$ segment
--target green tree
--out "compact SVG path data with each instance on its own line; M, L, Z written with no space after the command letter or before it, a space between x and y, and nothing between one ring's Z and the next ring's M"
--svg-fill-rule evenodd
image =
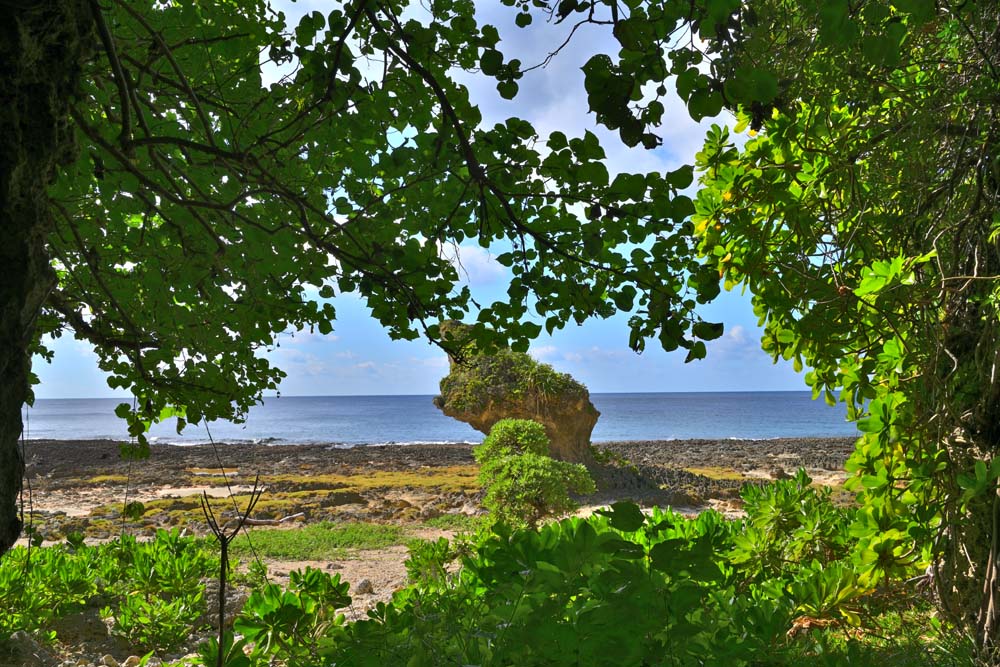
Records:
M394 337L439 336L438 321L475 313L477 345L508 344L521 351L543 327L524 318L534 308L549 331L590 316L630 310L631 346L640 350L650 336L697 359L722 327L698 320L693 308L725 287L750 289L765 330L764 349L810 368L809 381L818 392L848 401L866 432L851 463L865 504L856 528L864 544L856 559L874 577L931 562L945 611L972 629L986 652L1000 632L997 333L998 123L998 7L994 1L868 0L674 0L530 3L560 22L609 24L621 50L592 58L584 68L590 109L627 144L655 147L669 81L697 120L729 109L738 114L737 129L761 132L745 144L715 130L699 158L704 180L697 207L679 192L693 181L690 167L668 174L608 174L595 135L540 137L518 118L488 129L451 72L464 68L494 79L505 98L516 95L522 63L501 51L496 28L476 25L471 2L439 0L417 19L404 18L404 3L360 0L308 15L292 29L263 2L0 1L0 82L4 100L0 138L0 260L0 549L18 535L20 405L30 397L30 356L43 334L67 330L93 343L113 381L139 398L130 419L136 432L168 406L184 408L188 420L239 415L282 375L255 354L281 331L311 326L329 332L335 313L328 299L343 291L358 291ZM514 273L507 300L479 308L439 249L441 244L503 240L512 248L498 257ZM285 64L288 74L271 85L261 80L261 60Z
M598 54L584 67L591 111L628 144L645 143L661 116L669 78L695 119L714 116L726 108L736 116L734 130L714 127L696 161L702 177L689 232L699 240L697 251L726 289L748 289L764 330L763 349L804 369L816 395L846 402L864 434L849 465L864 508L853 530L862 540L856 563L873 580L927 565L946 614L974 633L986 663L999 664L1000 606L1000 382L997 378L1000 199L1000 30L1000 6L990 1L715 0L584 3L568 0L547 7L555 21L610 25L621 49L616 58Z
M749 287L764 328L763 349L812 370L805 376L815 394L846 401L864 434L848 466L864 508L853 532L862 538L858 564L877 578L929 564L944 611L974 632L988 662L997 664L996 639L1000 630L1000 533L1000 429L1000 386L996 374L1000 330L997 325L1000 210L1000 125L996 113L1000 84L1000 8L994 3L864 3L853 9L833 3L754 2L755 23L723 68L749 67L768 50L780 55L767 65L782 88L768 114L742 107L735 130L761 124L762 132L740 148L725 129L713 129L698 160L703 185L692 221L708 264L717 269L727 288Z
M25 0L0 2L0 83L4 99L0 140L0 220L4 233L0 302L0 553L20 534L17 505L23 467L18 448L21 406L31 398L30 353L47 354L41 336L68 332L93 344L112 386L130 390L138 400L121 411L143 450L142 425L172 409L186 421L239 416L283 375L257 354L281 332L313 327L329 333L336 314L330 299L343 292L359 292L394 338L439 337L438 321L472 316L477 346L506 345L524 351L531 336L597 315L632 309L632 341L637 349L649 335L703 357L703 339L719 332L694 316L695 298L718 289L693 259L691 239L674 233L693 210L691 199L675 194L693 181L690 167L670 174L609 174L595 135L539 137L529 123L515 118L488 128L453 73L463 69L493 78L505 98L517 94L520 61L501 52L496 27L476 24L471 1L440 0L425 9L398 1L355 0L309 14L293 27L264 2ZM505 301L479 306L440 247L470 241L486 246L503 239L510 249L497 257L514 274ZM262 80L262 63L284 74L274 83ZM526 319L529 308L543 315L543 325Z

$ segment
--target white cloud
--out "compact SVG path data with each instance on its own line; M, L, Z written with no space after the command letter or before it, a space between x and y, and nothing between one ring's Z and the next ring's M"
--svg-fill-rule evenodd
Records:
M590 360L606 360L604 361L619 360L629 357L635 356L631 351L617 348L605 348L597 346L593 346L584 352L584 358Z
M290 375L294 374L309 377L317 377L327 374L330 370L330 366L322 359L316 355L293 347L275 348L267 355L274 364Z
M724 338L735 344L742 344L746 342L747 338L744 327L740 325L737 325L729 329Z
M315 330L304 328L296 331L288 335L291 341L285 343L294 345L305 344L332 343L340 339L338 336L333 334L322 334Z
M438 356L421 358L415 357L410 357L409 361L411 365L421 367L433 369L440 369L445 372L449 366L448 357L443 354Z
M546 362L556 357L559 349L552 345L542 345L540 346L532 346L529 350L530 355L537 360Z
M595 345L589 347L570 350L563 350L553 345L541 345L530 349L529 353L537 360L552 364L557 366L560 361L573 364L590 363L596 363L621 360L626 357L629 353L619 349L606 348Z
M759 332L748 331L746 327L739 325L727 326L724 336L709 343L709 357L727 358L744 357L755 354L760 354Z

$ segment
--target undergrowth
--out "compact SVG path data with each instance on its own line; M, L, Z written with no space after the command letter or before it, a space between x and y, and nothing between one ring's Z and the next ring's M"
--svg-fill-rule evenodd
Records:
M46 641L57 641L58 637L52 627L56 620L91 607L98 607L101 615L111 626L112 633L125 639L129 645L145 650L170 650L183 644L192 633L206 626L203 579L218 571L218 553L208 542L202 539L180 537L177 531L168 532L160 530L151 541L140 542L129 535L98 546L85 545L78 536L73 536L64 544L43 548L15 547L0 560L0 639L8 638L14 631L22 630L34 633Z
M323 570L294 571L286 588L264 582L260 576L242 580L258 582L220 646L213 640L202 643L194 656L173 665L216 665L220 655L226 667L259 667L264 665L431 666L442 665L592 667L783 667L814 665L966 667L973 664L969 642L937 618L934 608L913 589L922 564L907 571L882 572L857 559L852 529L860 509L838 506L802 472L794 479L744 489L747 518L731 521L710 510L691 520L670 510L641 511L636 505L621 502L588 519L570 518L527 531L469 521L473 530L451 540L413 541L407 568L412 582L358 621L349 622L337 611L351 605L349 584ZM85 546L77 539L55 547L12 550L0 562L0 639L20 629L51 643L56 620L98 603L113 628L130 646L160 653L184 644L186 651L205 625L205 583L219 567L214 544L161 531L146 544L129 537L99 546ZM295 530L255 530L252 534L257 553L271 558L321 560L340 550L384 547L407 539L401 527L322 524Z

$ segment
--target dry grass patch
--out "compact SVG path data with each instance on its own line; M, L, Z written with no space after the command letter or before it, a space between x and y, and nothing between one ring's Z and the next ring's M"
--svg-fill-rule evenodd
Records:
M196 468L188 468L184 470L192 475L201 476L219 476L226 475L230 476L239 474L239 468Z
M86 484L91 484L95 485L108 484L127 483L128 479L129 479L127 475L117 474L108 474L104 475L99 475L86 479L80 480L81 483Z
M261 476L261 484L286 492L305 490L328 490L360 493L376 489L395 488L431 489L446 492L476 491L480 488L477 479L479 468L474 465L463 465L444 467L432 467L403 471L386 470L349 474L293 475L286 474Z
M694 467L684 468L685 471L711 479L720 480L741 480L746 479L744 475L730 468L714 466L708 466L706 467Z

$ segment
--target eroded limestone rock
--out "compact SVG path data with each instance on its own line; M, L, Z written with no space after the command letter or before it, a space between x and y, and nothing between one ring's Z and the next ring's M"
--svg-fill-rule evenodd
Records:
M550 456L561 460L582 463L591 463L590 437L600 414L591 402L587 388L567 374L556 371L550 365L538 362L525 353L503 350L490 354L477 353L471 344L466 344L460 359L450 355L450 372L440 383L440 394L433 401L444 414L469 424L486 435L496 422L505 418L530 419L542 424L550 440ZM468 328L456 323L447 323L447 331L458 341Z

